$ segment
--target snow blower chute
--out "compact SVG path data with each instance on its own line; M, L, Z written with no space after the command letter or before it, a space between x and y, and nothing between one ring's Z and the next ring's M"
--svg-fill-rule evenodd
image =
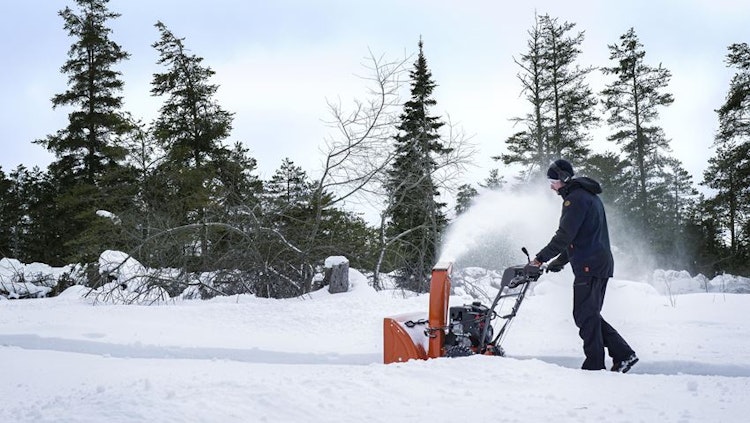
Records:
M413 359L423 359L442 357L457 357L478 354L503 356L504 352L500 343L512 320L516 315L530 285L540 277L542 269L527 264L508 267L504 272L498 292L491 306L487 307L478 302L450 307L448 303L451 285L450 279L452 267L452 263L438 263L432 270L430 290L429 311L427 316L421 312L403 314L384 318L384 363L403 362ZM496 309L501 300L510 297L517 298L511 309L506 315L499 315ZM492 322L496 317L505 321L495 335ZM528 251L524 247L522 250L530 261Z

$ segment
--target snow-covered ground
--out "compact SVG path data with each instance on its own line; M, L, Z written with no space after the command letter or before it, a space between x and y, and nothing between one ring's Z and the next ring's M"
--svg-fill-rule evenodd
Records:
M176 300L160 305L108 305L81 298L82 287L74 287L53 298L0 301L0 422L437 422L494 421L521 422L745 422L750 411L750 337L750 295L716 292L662 293L649 283L616 279L610 281L604 315L634 347L642 360L627 374L582 371L580 341L570 313L571 302L570 273L544 274L525 301L503 344L508 357L447 358L382 365L382 317L428 310L428 294L406 298L394 291L373 291L360 273L351 270L352 288L344 294L329 294L325 289L300 298L277 300L241 296L185 301ZM481 270L456 270L456 274L482 285ZM472 298L465 294L450 297L452 306L469 302ZM695 282L674 280L674 286L688 286Z
M331 295L324 289L299 298L275 300L246 295L199 300L170 300L149 305L121 305L136 299L145 279L134 275L151 272L138 263L119 252L104 252L99 267L117 278L100 289L100 295L90 295L77 285L52 298L6 300L0 295L0 422L221 422L485 422L746 422L750 413L750 294L750 279L725 275L710 279L673 271L646 272L649 255L629 234L612 233L616 276L610 281L603 313L637 351L641 361L627 374L581 371L582 345L571 317L572 293L570 269L543 275L530 291L503 342L507 357L478 356L383 365L383 318L406 313L427 313L430 296L373 290L359 272L350 270L351 290ZM486 192L468 212L454 220L442 249L441 261L455 261L453 306L480 300L489 306L501 274L475 266L496 269L526 261L518 247L527 245L533 255L555 231L560 199L546 190L538 193ZM5 259L0 260L0 291L13 298L46 294L63 272L76 272L73 266L59 269ZM164 297L158 295L145 298L147 304Z

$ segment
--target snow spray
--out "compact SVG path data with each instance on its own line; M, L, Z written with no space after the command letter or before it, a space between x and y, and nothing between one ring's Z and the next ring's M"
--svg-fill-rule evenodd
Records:
M447 229L441 249L440 262L447 261L453 262L459 267L481 267L487 269L502 270L509 266L525 263L526 259L520 249L526 246L532 256L547 244L557 229L562 203L559 196L545 184L526 185L523 190L514 189L486 190L475 198L470 208L454 220Z
M520 190L516 188L497 190L486 190L474 199L470 208L454 220L447 228L440 251L440 262L451 261L459 268L476 267L501 271L507 267L524 263L526 259L520 249L525 246L532 257L549 242L557 229L563 200L545 183L533 183ZM609 226L610 240L615 263L615 278L639 280L651 273L655 267L651 250L641 239L632 226L618 220L618 213L605 204Z

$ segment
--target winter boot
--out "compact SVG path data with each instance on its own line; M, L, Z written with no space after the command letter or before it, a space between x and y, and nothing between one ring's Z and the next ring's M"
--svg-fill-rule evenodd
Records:
M635 353L625 359L621 361L615 361L611 369L612 372L627 373L639 360Z

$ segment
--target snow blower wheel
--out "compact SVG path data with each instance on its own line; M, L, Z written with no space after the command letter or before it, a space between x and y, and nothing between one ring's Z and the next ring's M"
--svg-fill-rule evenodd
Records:
M458 357L465 357L470 356L475 354L473 350L470 347L462 345L453 345L445 349L445 357L453 358Z

